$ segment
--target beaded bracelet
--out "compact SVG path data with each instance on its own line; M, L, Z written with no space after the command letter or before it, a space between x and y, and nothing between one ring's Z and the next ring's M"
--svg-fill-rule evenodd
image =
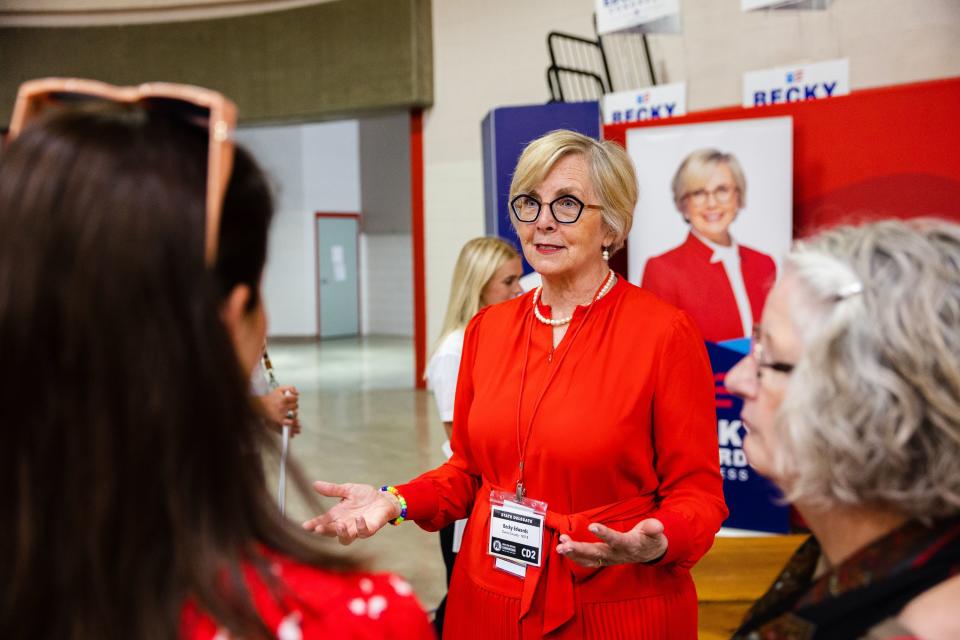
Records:
M399 516L392 520L388 521L390 525L397 526L405 520L407 515L407 503L405 499L394 486L383 486L379 491L393 494L397 499L401 508L401 512Z

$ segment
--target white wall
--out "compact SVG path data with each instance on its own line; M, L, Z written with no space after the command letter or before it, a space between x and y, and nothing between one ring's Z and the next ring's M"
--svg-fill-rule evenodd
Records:
M362 292L361 309L363 334L413 336L413 284L412 261L412 239L410 234L365 234L361 234L361 284Z
M357 120L325 123L247 128L237 131L237 140L252 152L271 178L276 194L276 206L263 285L269 320L269 335L274 336L315 336L317 331L317 316L314 212L356 212L360 210L359 148Z
M435 106L424 115L427 343L434 341L441 324L455 259L463 242L483 232L483 209L480 122L489 109L501 106L545 103L549 97L544 78L548 60L545 41L548 31L555 30L592 37L593 0L485 0L433 0ZM834 0L825 12L766 10L743 14L739 0L681 0L683 32L677 35L658 35L651 38L652 52L661 81L688 81L688 110L739 104L743 71L839 57L849 57L852 89L960 75L960 0Z
M317 320L315 253L315 212L362 212L364 216L360 240L361 334L413 336L412 239L410 233L408 114L392 114L359 121L353 120L310 124L247 128L237 133L238 141L253 152L272 180L277 201L264 280L264 291L272 336L316 336ZM369 202L369 213L363 202Z

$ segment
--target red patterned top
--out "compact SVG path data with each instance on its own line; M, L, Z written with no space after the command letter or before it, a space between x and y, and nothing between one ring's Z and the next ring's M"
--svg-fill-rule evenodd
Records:
M379 640L387 638L408 638L416 640L431 640L436 637L408 582L393 574L339 573L298 563L277 554L267 553L266 558L271 572L281 583L288 593L273 593L250 565L244 568L247 583L259 615L279 640L307 640L332 638L358 640ZM185 640L230 640L231 636L191 601L185 605L181 621L181 638Z

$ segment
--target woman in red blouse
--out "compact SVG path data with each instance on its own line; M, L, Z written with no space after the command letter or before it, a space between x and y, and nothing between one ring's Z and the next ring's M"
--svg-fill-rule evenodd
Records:
M614 274L605 261L624 244L638 192L631 162L622 148L568 131L555 131L529 144L519 160L511 188L511 210L525 256L543 278L543 286L522 297L481 310L466 329L455 407L452 460L407 484L379 491L369 486L316 483L319 493L342 498L341 503L304 526L346 542L371 535L390 520L410 519L433 531L462 516L471 515L448 596L445 638L696 638L697 600L688 569L705 553L726 514L718 466L713 383L702 339L690 317ZM638 528L645 535L641 563L606 567L601 556L588 568L561 554L560 535L577 540L597 540L587 529L594 522L622 531Z
M407 583L394 576L369 574L328 553L280 514L263 478L261 448L275 448L248 396L249 373L260 355L266 323L260 288L272 202L266 179L249 154L229 143L233 123L225 97L194 87L155 85L122 89L88 81L52 79L22 86L8 144L0 158L0 407L5 439L0 451L0 477L8 493L2 504L0 638L279 639L434 637Z
M766 297L775 279L776 267L770 256L738 243L730 231L731 226L746 203L746 180L740 164L734 155L709 148L693 151L683 160L672 181L675 205L691 229L684 243L660 255L652 257L645 264L641 286L673 305L689 313L707 340L717 342L749 336L754 322L760 318Z

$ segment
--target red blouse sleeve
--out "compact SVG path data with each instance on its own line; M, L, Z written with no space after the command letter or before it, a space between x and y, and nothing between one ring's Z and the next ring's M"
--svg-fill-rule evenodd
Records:
M474 396L473 370L481 328L486 309L481 309L471 321L465 331L454 406L452 443L453 455L446 463L435 469L425 473L408 483L397 487L407 502L408 508L407 518L414 521L425 530L436 531L454 521L468 516L481 483L480 473L473 461L467 434L467 422Z
M676 562L689 568L712 546L715 534L728 514L723 497L722 480L719 467L714 388L710 364L700 332L685 312L678 313L659 353L653 404L653 428L660 501L659 510L654 514L664 525L664 532L668 540L668 551L660 563Z

